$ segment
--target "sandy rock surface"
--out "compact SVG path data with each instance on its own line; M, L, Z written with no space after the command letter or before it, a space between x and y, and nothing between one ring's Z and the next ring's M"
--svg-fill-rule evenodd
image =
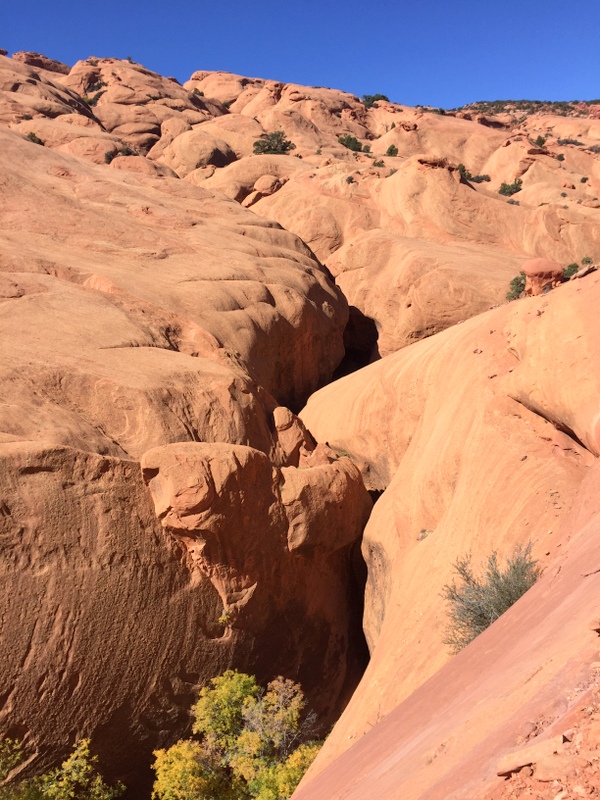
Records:
M288 479L289 524L282 499L272 508L265 498L277 489L277 463L295 472L303 449L291 440L302 427L288 411L286 435L280 436L272 414L282 401L297 406L330 375L343 355L342 334L347 313L345 300L303 242L274 223L260 219L227 198L169 176L165 166L137 155L98 165L62 149L84 137L52 147L29 142L19 130L0 129L2 163L0 292L2 339L0 358L0 424L3 580L2 681L7 693L0 714L2 732L25 737L33 769L43 769L65 754L73 740L90 735L106 772L138 788L147 781L151 750L187 732L188 709L198 686L232 665L267 679L280 672L302 681L325 725L348 699L364 665L353 578L354 544L371 507L358 470L349 463L305 469L300 483ZM138 463L148 449L191 441L241 444L261 465L264 486L257 486L253 470L243 472L255 507L250 520L243 516L219 528L219 535L248 534L255 552L265 534L274 552L291 536L293 553L286 546L288 579L285 591L269 548L255 577L261 586L242 623L228 631L218 621L231 595L221 595L171 530L160 527ZM236 583L240 556L234 541L218 563L227 585ZM238 474L234 468L214 515L231 508ZM338 527L337 539L321 540L332 519ZM269 609L278 586L282 594L277 616ZM123 163L147 165L142 171L122 169ZM88 126L57 126L56 142L64 131ZM305 455L316 446L307 433ZM325 687L320 670L325 662L328 676ZM291 594L292 577L303 577Z
M600 299L600 279L593 273L580 281L570 282L541 297L529 298L490 312L391 356L331 385L312 396L301 417L317 438L348 454L361 466L368 487L385 491L376 504L364 533L363 552L368 568L364 623L372 658L362 683L315 764L315 771L329 763L394 708L427 693L427 682L450 658L443 642L447 626L442 588L453 580L455 560L471 552L474 564L483 562L494 549L501 555L511 553L516 544L532 543L534 554L548 570L560 571L562 549L569 538L561 524L571 507L578 508L580 488L600 452L599 399L600 336L595 310ZM497 707L498 725L504 712ZM581 626L585 621L585 608L581 609Z

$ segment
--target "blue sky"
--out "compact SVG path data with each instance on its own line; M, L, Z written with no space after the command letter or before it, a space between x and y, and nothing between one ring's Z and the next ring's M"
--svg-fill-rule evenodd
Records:
M0 0L0 46L10 51L34 50L70 64L87 56L128 56L150 68L185 81L196 69L221 69L245 75L344 89L357 95L381 93L400 103L452 107L483 99L594 99L600 97L600 0L502 0L494 3L487 0L394 0L276 2L272 0L232 0L228 2L135 0L102 0L97 3L68 0Z

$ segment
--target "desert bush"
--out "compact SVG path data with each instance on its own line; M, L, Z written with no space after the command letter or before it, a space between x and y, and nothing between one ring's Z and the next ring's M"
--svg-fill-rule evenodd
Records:
M398 154L398 149L394 144L390 144L390 145L387 150L385 155L389 157L396 157Z
M105 92L104 90L99 90L94 95L90 96L84 95L83 100L88 106L92 107L96 106L100 98Z
M366 108L378 108L377 102L378 100L389 102L389 98L386 96L380 93L372 95L363 95L362 99L364 104Z
M573 275L579 270L579 265L576 263L572 263L564 268L563 275L565 279L569 279Z
M181 741L167 750L156 750L154 767L156 775L152 796L154 800L199 800L203 798L218 800L282 800L289 798L318 751L320 744L309 740L314 728L314 715L304 715L305 700L299 685L280 677L269 683L265 692L260 688L252 676L230 670L211 681L211 685L202 689L192 710L194 717L193 731L200 739Z
M588 177L584 176L580 179L580 182L584 184L587 183L588 179Z
M518 206L520 205L520 202L511 198L507 202L508 204Z
M593 259L591 257L587 256L583 258L582 257L581 262L582 266L587 266L592 264L593 263Z
M29 132L26 138L31 142L40 145L44 146L44 141L40 138L33 132Z
M458 167L459 172L462 179L468 182L477 183L488 182L491 180L489 174L473 175L467 169L464 164L460 163Z
M355 137L349 134L347 134L338 138L338 142L345 147L355 152L362 152L363 147L360 141Z
M346 183L349 184L355 183L355 180L353 176L351 175L350 175L346 177Z
M516 178L512 184L502 183L498 191L500 195L507 196L511 196L521 191L522 187L522 181L520 178Z
M375 160L373 164L374 167L385 167L385 164L383 160Z
M512 279L510 283L510 291L507 293L506 298L509 302L510 301L517 299L523 294L525 287L526 277L525 273L521 271L518 276Z
M534 143L537 147L542 148L545 146L546 139L547 138L541 135L538 135L534 142Z
M445 585L442 595L449 605L449 621L444 641L456 654L487 628L516 602L524 593L530 589L540 576L541 570L531 555L532 544L528 543L525 547L518 546L507 559L504 568L499 565L497 552L493 552L488 558L484 573L480 578L475 575L471 566L471 555L457 559L453 568L460 581Z
M291 150L296 149L296 145L291 141L285 139L285 133L282 131L276 131L264 134L260 139L254 142L253 148L254 154L271 154L284 155L288 154Z
M573 138L559 138L556 143L560 146L568 145L583 146L583 143Z
M566 159L565 158L564 154L558 154L557 156L557 160L561 162L562 162Z

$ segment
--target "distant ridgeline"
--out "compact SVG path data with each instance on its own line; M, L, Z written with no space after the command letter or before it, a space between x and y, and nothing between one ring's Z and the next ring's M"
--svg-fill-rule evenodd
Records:
M479 101L452 109L450 111L473 111L488 114L499 114L520 112L528 115L534 113L549 113L562 116L570 116L583 117L600 115L600 99L592 100L552 101L528 100L511 100Z

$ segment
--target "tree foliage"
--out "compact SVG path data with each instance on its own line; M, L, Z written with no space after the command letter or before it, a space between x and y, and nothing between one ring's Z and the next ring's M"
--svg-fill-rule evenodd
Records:
M285 139L285 134L282 130L264 134L260 139L254 142L253 151L255 155L266 154L271 154L284 155L288 154L291 150L296 149L296 145L291 141Z
M363 95L362 99L364 104L366 108L378 108L377 101L384 101L389 102L389 98L383 94L378 93L373 95Z
M502 183L498 191L500 195L507 196L511 196L521 191L522 187L522 181L520 178L516 178L512 184Z
M504 568L499 565L497 553L493 552L488 558L487 565L482 576L478 578L473 572L470 555L455 562L454 568L460 582L446 585L442 593L449 605L449 620L444 643L450 646L452 652L457 653L488 627L517 601L540 578L541 570L531 555L531 542L524 547L518 546L507 559Z
M5 782L10 772L23 761L23 752L21 744L15 740L5 739L0 742L0 800L113 800L123 793L125 787L121 784L111 786L105 782L97 770L97 757L90 753L90 741L86 739L80 740L75 746L70 756L58 767L36 778L28 780L17 780L7 784Z
M518 276L512 279L510 283L510 291L507 293L506 298L509 302L510 301L517 299L521 297L525 289L526 277L525 272L521 271Z
M338 138L338 142L345 147L355 152L361 152L363 148L361 142L355 137L349 134L347 134Z
M472 175L470 171L466 168L464 164L458 163L458 168L461 179L468 182L475 183L489 182L491 180L489 174Z
M156 773L153 795L154 800L244 800L251 797L260 800L282 800L289 797L319 750L319 743L306 741L311 737L314 716L304 714L305 700L300 687L291 681L280 677L269 683L265 692L260 688L252 676L230 670L211 681L210 686L203 688L192 710L194 717L193 731L200 739L181 741L167 750L156 751L154 768Z

